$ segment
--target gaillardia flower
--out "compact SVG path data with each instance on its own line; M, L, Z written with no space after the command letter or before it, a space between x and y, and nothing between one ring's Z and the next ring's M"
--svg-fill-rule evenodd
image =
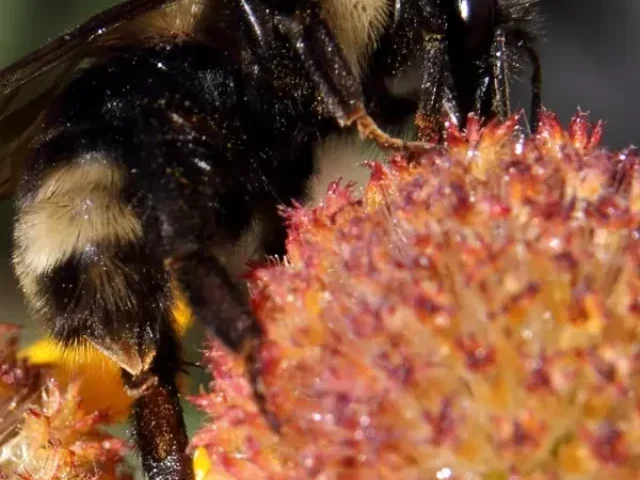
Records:
M125 455L132 450L125 441L105 433L103 427L124 421L130 413L132 398L124 391L119 368L101 352L89 346L76 349L65 349L49 339L40 340L22 350L18 350L18 329L14 326L0 325L0 478L27 480L131 480L130 469L125 463ZM175 325L179 334L183 334L191 322L191 312L177 292L174 311Z
M371 177L360 197L349 187L334 182L320 207L286 210L289 232L285 262L254 270L249 277L252 305L265 333L257 359L260 375L260 403L250 384L244 358L234 354L211 338L203 357L215 379L208 390L190 399L210 417L192 439L194 466L199 479L300 479L577 480L640 479L640 160L635 149L613 152L599 146L601 126L592 127L581 113L564 130L551 113L544 113L538 133L528 138L519 132L517 117L481 127L472 116L464 133L449 125L444 146L414 158L395 154L386 165L370 162ZM121 479L128 475L122 459L126 443L100 432L99 424L125 418L130 402L122 390L117 368L98 354L87 351L64 357L49 342L37 343L18 356L14 334L5 328L0 359L0 470L11 478L44 479L90 478ZM179 301L178 328L188 323L189 309ZM83 373L101 368L99 385Z
M83 390L81 379L76 378L63 387L53 377L49 368L30 364L17 356L17 329L3 324L0 328L0 478L27 480L74 480L78 479L131 480L124 458L127 448L125 442L104 432L99 428L113 420L106 412L87 409L79 392Z
M211 417L193 439L196 469L202 478L339 479L640 479L640 160L634 149L612 152L598 146L602 126L591 127L582 113L574 118L566 132L549 112L543 115L538 133L528 138L519 133L516 116L505 123L493 122L482 128L472 116L464 133L450 125L445 147L412 159L396 154L387 166L370 164L372 175L362 198L356 198L350 187L334 183L321 206L313 209L298 208L285 212L289 223L288 256L285 263L255 270L251 277L252 302L266 335L259 357L265 406L258 406L246 378L246 365L213 339L205 360L217 380L193 401Z

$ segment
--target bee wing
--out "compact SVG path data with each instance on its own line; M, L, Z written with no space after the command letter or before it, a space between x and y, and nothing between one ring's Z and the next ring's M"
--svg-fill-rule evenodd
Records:
M22 161L28 150L27 140L35 130L39 116L51 101L57 91L82 62L112 43L117 43L118 37L111 34L116 28L160 8L184 0L127 0L94 16L76 28L59 36L40 48L0 71L0 200L7 198L13 193L21 168ZM129 35L137 35L133 29Z
M127 0L108 9L94 16L76 28L59 36L40 48L4 69L0 71L0 92L11 92L21 85L48 70L52 67L76 55L79 50L99 41L104 37L115 27L159 7L179 1L180 0Z
M22 160L28 152L28 142L29 134L35 131L38 117L48 104L55 96L54 91L56 83L65 72L56 67L56 72L51 71L40 78L41 82L28 82L15 89L9 94L0 94L0 201L12 195L20 175Z

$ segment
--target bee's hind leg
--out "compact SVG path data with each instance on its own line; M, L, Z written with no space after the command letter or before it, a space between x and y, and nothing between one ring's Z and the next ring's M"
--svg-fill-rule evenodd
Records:
M182 364L178 354L180 348L172 327L168 322L162 322L158 335L157 350L154 360L147 371L141 376L132 376L129 372L123 371L123 380L130 393L136 396L132 411L133 434L136 446L142 456L144 470L150 479L189 480L193 479L192 463L187 453L188 439L179 400L179 394L175 380L177 372L175 366Z
M179 348L171 323L172 298L168 275L161 260L148 245L147 234L138 215L126 202L127 177L111 153L100 150L81 155L68 147L71 137L85 138L91 134L80 130L54 136L38 148L34 156L25 166L25 174L18 197L18 216L15 232L14 266L28 304L36 317L45 324L52 336L61 344L70 347L85 343L93 345L120 366L127 389L136 397L133 403L133 432L145 471L151 480L191 480L193 476L191 463L186 451L188 441L175 379L182 366Z

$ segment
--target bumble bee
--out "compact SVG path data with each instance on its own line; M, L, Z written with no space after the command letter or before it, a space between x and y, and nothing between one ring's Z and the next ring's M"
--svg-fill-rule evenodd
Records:
M533 44L536 0L131 0L112 7L0 72L0 196L17 195L13 264L28 305L61 345L92 344L120 366L127 389L135 398L131 420L144 471L151 479L189 479L194 474L185 452L188 443L174 379L181 368L180 347L172 326L173 283L186 297L196 317L234 350L253 353L261 334L227 260L239 249L254 255L283 255L285 232L277 207L305 199L307 185L317 167L317 150L331 134L353 127L384 149L423 151L439 140L445 114L462 125L471 111L486 118L509 115L508 75L525 58L533 66L531 115L534 127L540 106L540 64ZM413 118L419 135L417 140L402 140L383 133L404 123Z

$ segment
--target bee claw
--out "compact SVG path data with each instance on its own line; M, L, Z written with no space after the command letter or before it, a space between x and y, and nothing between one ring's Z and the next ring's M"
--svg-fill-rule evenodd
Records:
M369 116L361 105L352 112L344 123L347 125L355 124L360 134L361 138L373 140L382 150L390 150L401 151L411 153L425 153L432 150L436 145L431 143L419 141L408 141L393 137L384 132L370 116Z
M147 372L132 378L125 382L125 391L132 399L137 399L147 394L152 389L158 385L158 377Z

